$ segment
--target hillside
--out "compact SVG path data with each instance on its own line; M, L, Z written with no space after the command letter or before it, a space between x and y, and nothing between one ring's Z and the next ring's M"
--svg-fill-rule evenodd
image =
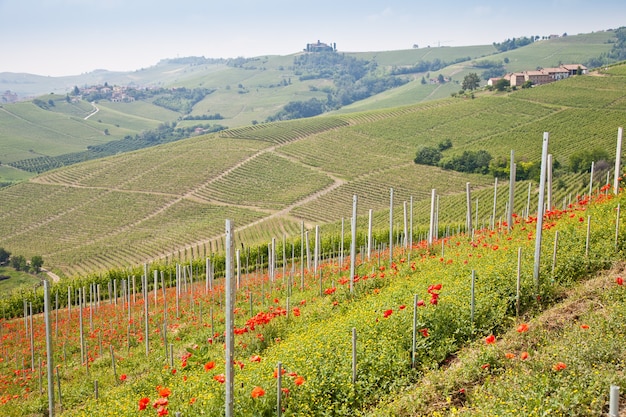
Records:
M260 123L273 118L306 116L302 111L282 114L288 103L301 107L313 103L316 108L312 114L332 110L342 113L400 106L444 98L459 91L461 82L468 73L485 71L484 65L495 65L498 72L557 65L562 62L609 63L616 59L602 56L615 47L616 30L533 42L529 45L502 53L492 45L464 47L431 47L399 51L385 51L366 53L339 53L345 67L342 73L334 64L324 67L307 66L302 53L285 56L268 56L244 59L209 59L198 57L167 59L152 67L126 73L117 73L101 70L73 77L42 77L25 74L0 74L0 91L16 91L20 97L44 94L32 101L0 105L0 185L17 182L49 169L192 136L199 129L210 131ZM89 90L92 86L107 86L134 89L134 101L112 103L108 98L86 94L74 95L74 89ZM184 106L168 97L173 88L207 92L201 99ZM171 134L161 136L158 141L142 140L143 136L160 132L164 127L173 130ZM440 76L446 78L446 83L430 82ZM205 119L218 116L216 120Z
M537 163L543 131L550 132L550 151L559 165L566 168L572 153L600 148L613 155L617 128L625 123L626 90L624 66L615 66L593 76L575 77L548 85L506 94L486 93L473 100L456 98L390 109L247 126L53 170L29 181L0 190L3 209L0 218L0 246L26 256L43 255L46 266L68 276L117 267L123 268L156 258L177 259L197 258L221 250L224 218L233 219L238 240L248 245L264 244L273 237L299 236L303 226L309 229L321 224L323 234L338 230L340 220L350 218L352 195L359 195L359 221L366 222L363 213L372 208L375 228L388 227L389 221L383 210L388 207L390 188L394 189L394 224L402 224L402 204L414 198L415 225L427 225L431 188L436 188L440 197L441 227L456 227L464 221L465 182L470 181L478 208L477 223L490 224L493 177L476 174L469 175L412 163L418 146L435 146L448 137L454 146L443 153L449 159L467 150L488 149L494 157L506 160L512 148L520 162ZM561 206L588 188L588 174L573 174L562 168L556 172L553 204ZM516 185L517 211L524 211L529 184L526 180ZM496 218L505 212L506 178L500 178ZM597 184L607 173L595 172Z

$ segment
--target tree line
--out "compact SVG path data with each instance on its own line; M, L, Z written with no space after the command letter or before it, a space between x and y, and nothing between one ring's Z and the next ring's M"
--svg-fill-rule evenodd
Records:
M39 273L44 262L42 256L38 255L32 256L29 263L23 255L13 255L3 247L0 247L0 266L7 265L13 268L17 271L22 271L26 272Z

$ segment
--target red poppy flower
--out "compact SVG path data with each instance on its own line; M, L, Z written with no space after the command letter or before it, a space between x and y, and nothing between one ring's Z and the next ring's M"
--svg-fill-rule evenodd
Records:
M204 370L207 371L211 370L211 369L215 368L215 362L211 361L209 362L207 362L204 366Z
M251 397L253 398L257 398L261 397L265 395L265 390L262 388L258 386L257 386L255 387L254 387L251 393Z
M156 408L162 407L166 407L168 404L168 399L165 397L161 397L156 400L155 400L153 404L153 408L158 409Z
M296 317L300 316L301 313L299 308L298 307L294 307L293 309L293 313Z
M521 323L517 328L517 332L520 333L528 332L529 328L528 324L524 323Z
M157 416L160 416L158 417L169 415L169 413L166 407L159 407L157 410Z
M250 361L253 362L261 362L261 357L258 355L254 355L250 357Z
M513 353L509 353L511 352L507 353L506 352L505 357L508 359L513 359L517 356Z
M276 378L277 378L278 374L278 369L275 368L273 372L273 377ZM283 368L281 368L281 375L284 375L286 372L287 371Z
M324 290L324 292L326 295L330 295L334 293L336 291L336 287L330 287L332 288L328 288Z
M528 359L529 355L529 353L525 351L521 353L520 356L521 359L524 360Z
M552 366L555 371L559 371L563 370L567 368L567 366L565 363L561 362L558 362Z
M294 379L294 383L298 386L299 386L305 383L305 379L301 376L299 376Z
M618 285L622 286L624 282L623 278L621 277L617 277L616 280L617 285Z
M225 376L222 374L218 374L213 377L213 379L220 383L224 383L225 381Z
M192 397L189 402L190 405L192 405L198 400L194 397Z
M496 341L496 339L494 335L492 334L485 338L485 343L489 345L490 344L494 344Z
M146 397L142 398L138 401L139 410L145 410L150 402L150 399Z
M420 307L426 306L425 305L425 304L424 300L418 300L417 302L417 306Z
M423 328L419 330L423 337L429 337L428 329L427 328Z
M583 328L584 330L589 329L589 325L585 324L583 324L580 326L582 330Z
M157 390L159 394L160 397L166 398L171 394L171 390L170 389L165 387L157 386Z
M127 375L125 374L121 374L119 378L122 382L127 380Z
M404 310L406 307L406 305L400 305L399 308L399 310Z
M384 318L388 318L389 316L393 314L393 310L389 309L385 311L384 310L383 316Z

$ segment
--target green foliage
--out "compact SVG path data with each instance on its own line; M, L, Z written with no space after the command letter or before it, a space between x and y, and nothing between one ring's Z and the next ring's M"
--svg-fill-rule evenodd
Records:
M461 155L455 156L441 162L441 167L445 169L449 169L461 172L472 173L486 174L489 172L489 168L492 157L490 153L485 150L481 150L477 151L464 151Z
M590 172L592 162L597 163L601 161L610 162L609 152L604 149L599 148L595 148L591 150L580 150L570 155L569 162L569 170L576 173L583 172Z
M478 88L480 81L479 76L475 73L470 73L464 77L462 84L462 89L465 90L474 90Z
M182 87L178 88L175 88L163 93L153 101L154 104L175 111L185 114L190 113L195 105L207 96L215 91L215 89L199 88L189 89Z
M4 264L10 259L11 253L4 248L2 247L0 247L0 265L3 264Z
M534 42L534 36L529 37L525 37L508 39L502 42L498 43L494 42L493 45L499 52L504 52L516 49L530 44Z
M420 164L436 166L442 158L442 153L438 148L425 146L418 149L414 162L417 164Z

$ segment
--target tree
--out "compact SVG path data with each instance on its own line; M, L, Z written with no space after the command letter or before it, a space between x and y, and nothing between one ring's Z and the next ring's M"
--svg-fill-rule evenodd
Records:
M443 84L445 81L445 79L443 75L441 74L439 74L437 79L440 84Z
M39 273L41 268L42 267L44 262L42 256L36 255L31 258L31 268L35 273Z
M475 73L469 73L469 74L465 76L463 81L462 84L462 89L465 90L472 90L477 89L480 83L480 79L479 76Z
M503 78L501 78L495 83L495 87L497 91L505 91L509 86L510 88L510 81L507 80Z
M6 250L2 247L0 247L0 264L5 264L10 259L11 253Z
M27 270L27 263L25 257L21 255L18 255L11 257L11 265L15 270L19 271L23 271Z
M80 91L78 87L76 86L74 86L73 90L73 94L74 96L78 96L80 93Z
M420 148L417 152L414 162L417 164L429 165L434 166L441 160L442 154L440 150L434 147L429 147L425 146Z

